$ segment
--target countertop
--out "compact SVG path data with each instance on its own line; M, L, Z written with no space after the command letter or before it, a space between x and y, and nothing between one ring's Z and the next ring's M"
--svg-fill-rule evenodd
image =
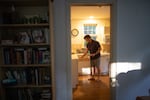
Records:
M82 53L75 53L77 54L72 54L72 59L78 59L79 61L88 60L89 60L89 56L87 55L82 58L79 58L84 54ZM107 53L101 53L102 58L104 56L109 56L111 54Z
M72 54L72 61L74 59L78 59L78 55L76 54Z

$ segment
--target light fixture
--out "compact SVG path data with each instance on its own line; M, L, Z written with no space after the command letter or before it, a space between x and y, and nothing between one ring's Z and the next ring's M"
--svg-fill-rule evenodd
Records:
M93 16L89 16L90 19L93 19L95 17Z

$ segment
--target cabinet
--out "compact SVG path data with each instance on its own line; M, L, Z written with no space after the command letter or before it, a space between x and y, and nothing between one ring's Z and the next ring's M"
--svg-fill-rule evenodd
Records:
M81 75L89 75L90 73L90 59L88 58L82 58L78 59L78 74Z
M48 0L1 0L0 3L0 41L0 82L1 80L0 89L0 100L12 100L52 100L53 98L53 79L52 74L53 70L51 62L52 57L51 57L50 32L50 12L50 3L52 3Z
M100 64L101 75L108 75L109 73L109 66L110 58L110 54L108 53L103 53L102 55L101 53Z
M106 44L110 44L110 28L111 27L108 26L104 27L105 42Z
M78 85L78 58L76 54L72 54L72 87L73 89L77 87L76 86Z

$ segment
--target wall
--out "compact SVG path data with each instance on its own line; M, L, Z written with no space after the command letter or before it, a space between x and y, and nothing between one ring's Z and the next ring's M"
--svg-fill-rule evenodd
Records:
M53 30L52 30L54 34L53 33L54 41L54 48L52 49L56 50L54 52L54 62L55 70L54 74L55 78L55 94L56 100L72 100L72 96L71 75L72 71L71 73L71 36L70 31L71 27L70 16L70 5L72 1L68 0L53 0L53 6L52 4L53 12ZM83 2L87 2L87 0L83 1ZM78 0L80 1L82 2L82 0ZM99 4L99 0L97 1ZM93 3L93 0L92 1Z
M55 70L54 74L55 78L55 91L54 91L56 95L55 94L56 99L54 100L72 100L72 96L71 75L71 44L70 39L71 39L69 22L70 16L69 11L66 10L70 8L66 8L69 7L65 0L54 0L53 3L53 20L54 26L53 24L54 40L54 48L52 49L56 50L54 52L54 64ZM69 20L66 20L67 19Z
M92 19L92 22L89 23L90 20L91 22L91 19L72 19L71 22L71 29L74 29L75 28L79 30L79 35L75 37L72 36L71 38L72 52L76 52L77 49L85 48L84 43L84 38L83 40L84 36L84 24L97 24L96 29L97 41L98 41L102 44L106 43L105 42L105 37L104 30L106 26L109 27L110 27L110 20L108 19Z
M94 4L98 3L112 3L112 38L111 42L112 44L111 51L112 53L111 58L111 62L133 63L138 62L142 64L141 69L137 70L131 70L127 72L118 73L117 79L118 81L118 86L114 88L113 89L113 100L135 100L136 96L139 95L148 95L147 91L150 87L149 86L150 77L149 73L150 67L149 61L150 55L150 44L149 46L150 41L149 37L150 29L149 31L150 22L149 17L150 19L150 12L149 14L150 8L150 1L148 0L67 0L69 1L63 0L54 0L54 38L55 44L54 42L55 55L54 53L55 59L55 65L56 87L56 100L70 100L72 99L71 82L71 72L70 65L71 67L70 46L71 48L70 39L70 23L69 18L70 20L70 14L69 5L72 3L85 3L89 4L90 3ZM121 66L115 66L119 68Z
M117 79L119 85L116 89L116 100L135 100L136 96L141 95L148 95L149 84L150 76L149 78L150 75L148 71L145 71L150 69L149 66L150 64L148 59L150 58L149 56L150 52L150 44L149 46L150 41L149 36L150 38L150 32L149 28L150 24L150 12L149 14L150 6L150 1L148 0L118 0L117 3L117 27L117 32L115 33L116 39L116 62L125 63L141 63L141 69L130 70L126 72L118 73ZM134 65L130 67L135 67L135 65ZM121 66L116 66L119 67L123 67Z

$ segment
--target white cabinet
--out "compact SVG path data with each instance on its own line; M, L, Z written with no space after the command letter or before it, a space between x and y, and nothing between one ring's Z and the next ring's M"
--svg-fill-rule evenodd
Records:
M81 75L86 75L90 74L90 60L88 59L79 59L78 62L78 74Z
M109 72L109 66L110 56L107 54L102 54L101 57L100 61L101 59L100 66L101 74L103 75L107 75Z
M76 86L78 83L78 60L76 55L72 55L72 88L76 88Z
M81 75L89 75L90 73L90 59L88 58L82 58L78 59L78 74ZM110 55L107 53L103 53L101 54L100 63L100 67L99 65L101 72L102 75L107 75L109 72L109 67Z

